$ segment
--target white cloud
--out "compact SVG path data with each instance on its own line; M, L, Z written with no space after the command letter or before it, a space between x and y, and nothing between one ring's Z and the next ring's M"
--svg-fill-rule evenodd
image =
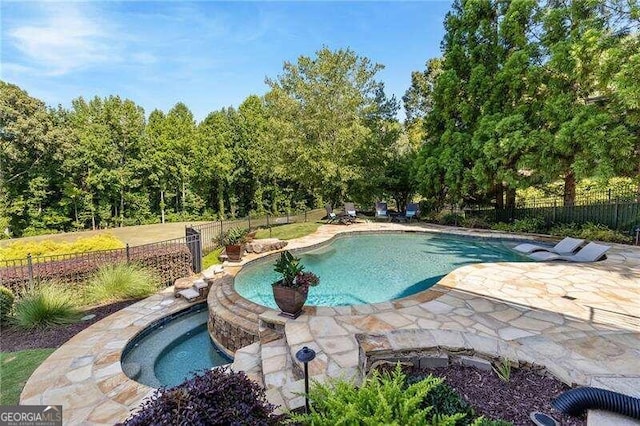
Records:
M41 18L16 27L8 32L10 39L21 52L29 58L31 67L36 71L51 75L62 75L74 71L113 61L119 60L116 50L109 40L109 34L98 19L92 17L84 11L79 3L63 4L57 3L43 6Z

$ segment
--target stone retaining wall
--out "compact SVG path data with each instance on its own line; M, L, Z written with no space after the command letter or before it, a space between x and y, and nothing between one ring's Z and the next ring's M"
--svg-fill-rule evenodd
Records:
M214 312L210 311L208 323L208 329L210 334L216 341L220 345L225 349L232 354L237 350L253 343L259 341L259 335L253 332L246 330L237 324L237 320L233 321L229 321L221 316L217 316Z

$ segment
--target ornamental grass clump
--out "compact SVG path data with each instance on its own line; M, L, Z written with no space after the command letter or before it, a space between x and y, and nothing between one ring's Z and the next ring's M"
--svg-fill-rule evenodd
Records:
M11 314L15 298L14 293L9 289L5 287L0 285L0 323L6 322L10 315Z
M134 264L123 264L109 265L101 268L90 279L85 290L85 298L88 303L101 303L121 300L142 298L150 295L156 292L160 286L159 280L154 273L149 270Z
M13 320L19 327L27 329L40 328L44 328L52 326L73 323L79 320L81 313L77 305L78 301L77 294L74 290L60 283L52 282L42 283L32 288L26 290L20 294L15 304Z
M123 424L129 426L166 425L278 425L278 417L273 414L275 406L267 402L264 389L250 379L242 372L234 372L226 368L219 368L202 373L174 388L161 388L145 401L138 412L127 419Z

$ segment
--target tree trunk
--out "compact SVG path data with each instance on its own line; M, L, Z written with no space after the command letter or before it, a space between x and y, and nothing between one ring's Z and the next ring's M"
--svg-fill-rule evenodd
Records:
M218 179L218 194L217 192L218 199L218 211L219 217L220 219L224 219L225 215L224 196L224 185L222 179Z
M185 209L186 189L186 185L183 179L182 184L182 212L184 215Z
M508 187L506 190L506 208L509 209L514 209L516 204L516 189L514 188Z
M161 223L164 224L165 222L165 206L164 195L164 191L162 188L160 191L160 199L161 219Z
M575 201L576 191L576 179L575 175L573 171L570 171L565 174L564 181L564 206L573 206Z
M504 209L504 188L502 184L503 183L496 183L494 186L495 195L496 201L495 208L500 210Z
M120 216L119 214L120 220L120 227L124 226L123 225L124 219L124 190L121 190L120 199Z

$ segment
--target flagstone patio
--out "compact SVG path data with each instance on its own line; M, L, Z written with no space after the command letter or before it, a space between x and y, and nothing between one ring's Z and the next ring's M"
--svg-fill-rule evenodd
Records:
M344 376L360 381L370 357L386 356L391 359L410 354L408 359L418 363L463 353L479 362L500 358L540 366L567 383L602 387L640 397L640 248L614 244L605 261L588 264L549 263L505 263L468 265L452 272L431 289L393 302L345 307L310 307L297 320L286 320L267 308L250 311L252 303L242 299L242 309L255 314L255 329L261 339L236 351L233 369L244 371L265 386L269 400L285 409L303 405L300 369L294 354L304 346L312 347L318 355L309 365L311 375L318 380ZM174 299L170 290L128 307L81 332L51 355L32 375L21 396L22 404L62 404L65 424L112 424L125 418L152 389L126 378L119 363L122 349L128 340L154 320L188 306L185 301ZM320 227L316 233L290 242L286 249L294 249L322 243L339 233L364 231L371 232L415 231L446 232L515 240L524 238L489 231L465 230L421 224L363 223L349 226L329 225ZM225 276L215 281L216 288L209 293L209 310L224 309L229 300L239 300L233 289L233 277L244 264L264 255L251 254L239 266L226 265ZM613 420L605 414L598 424ZM603 413L592 413L594 419Z

